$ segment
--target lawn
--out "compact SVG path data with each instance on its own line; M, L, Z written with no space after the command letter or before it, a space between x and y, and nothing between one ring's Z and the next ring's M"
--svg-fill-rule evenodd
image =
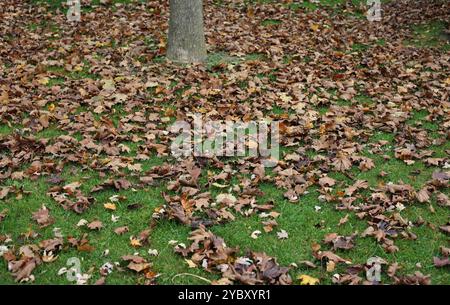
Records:
M293 284L301 284L299 277L306 275L323 284L365 283L369 257L383 258L381 284L406 283L450 284L449 262L450 96L450 43L444 34L450 15L449 1L382 1L383 21L370 23L365 17L365 1L231 1L205 0L205 21L209 58L205 66L176 65L165 60L168 7L165 1L122 0L82 1L82 20L78 25L67 22L63 0L30 0L0 7L0 190L0 283L73 284L62 272L70 258L78 258L87 283L126 284L195 284L222 283L226 276L211 265L235 264L240 258L263 252L287 268ZM170 155L168 125L194 112L216 118L258 120L267 119L282 121L280 164L259 174L257 162L250 158L199 158L179 160ZM199 223L212 224L204 229L224 239L227 247L239 249L221 261L204 253L202 247L179 254L190 245ZM220 194L233 194L232 203L218 200ZM135 255L132 268L126 255ZM112 272L105 272L105 263L113 266ZM195 179L193 167L202 170ZM334 242L351 239L343 246ZM20 265L16 272L7 266ZM187 184L185 176L196 181ZM209 251L220 253L220 246Z

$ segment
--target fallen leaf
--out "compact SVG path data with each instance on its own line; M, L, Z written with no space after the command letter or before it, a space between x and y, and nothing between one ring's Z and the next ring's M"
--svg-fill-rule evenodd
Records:
M303 275L298 276L297 279L300 280L300 285L316 285L320 283L319 279L312 277L308 275L303 274Z
M98 220L95 220L93 221L87 225L88 228L92 230L100 230L103 226L102 222Z
M127 233L129 230L128 226L121 226L123 227L119 227L114 230L114 231L117 235L121 235Z
M54 218L50 216L49 211L45 206L42 206L42 208L32 214L32 219L36 221L41 228L47 227L48 226L54 223L55 219Z
M284 230L279 231L281 232L277 232L277 235L278 239L288 239L288 233Z
M105 209L115 211L116 209L116 205L112 203L105 203L104 205Z
M251 238L256 239L257 239L262 232L258 230L256 230L251 233Z

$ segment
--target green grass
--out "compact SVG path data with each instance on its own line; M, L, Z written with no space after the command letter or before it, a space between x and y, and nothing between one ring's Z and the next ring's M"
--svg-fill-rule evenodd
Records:
M266 26L273 26L281 24L283 22L280 20L270 19L266 19L261 22L261 25Z
M433 22L417 25L412 26L412 30L414 35L413 39L405 42L408 45L412 45L424 48L429 47L433 47L440 48L444 51L450 51L450 40L446 39L443 34L445 27L445 23L441 21L435 21Z
M85 272L92 267L100 267L103 263L119 261L121 256L137 252L147 259L146 249L153 248L160 252L159 256L148 258L154 265L154 269L161 273L158 282L170 284L175 275L181 273L192 273L214 280L216 276L197 269L189 269L179 256L173 254L173 247L167 243L171 240L187 243L189 228L172 222L162 221L151 234L150 245L141 249L135 249L129 245L129 236L135 235L147 228L154 209L164 203L161 194L163 187L153 187L137 191L122 191L104 190L95 195L96 203L81 216L63 209L46 195L47 185L43 178L37 181L9 182L9 185L23 185L24 189L33 193L20 200L9 198L0 202L0 210L7 208L11 211L8 217L0 226L2 232L12 232L12 240L18 240L21 234L31 229L42 235L37 240L52 238L52 226L41 230L30 221L31 214L44 204L51 210L51 214L56 218L56 225L64 235L80 236L84 233L89 233L90 244L96 248L92 253L85 253L70 249L63 251L55 262L39 266L34 273L38 284L69 284L64 276L57 276L58 270L65 266L67 259L74 256L82 259L82 270ZM276 256L281 264L285 265L311 259L311 244L322 239L325 234L335 232L348 235L355 231L363 232L367 224L351 214L349 223L337 229L337 224L346 212L335 212L333 204L319 203L317 199L318 193L314 190L300 198L297 204L290 203L283 199L281 191L268 184L260 188L266 194L258 200L261 204L271 200L277 204L275 210L282 214L278 219L279 226L272 233L265 233L256 240L249 237L254 230L262 230L261 220L256 216L246 218L241 216L231 223L214 227L212 231L225 239L228 246L240 246L243 254L246 250L263 251L270 255ZM338 253L356 263L364 263L368 257L378 255L392 262L399 261L405 272L414 272L417 263L421 264L426 272L432 274L435 282L449 282L450 276L445 270L432 267L431 257L435 255L439 246L446 243L445 236L425 226L412 230L421 237L412 248L409 241L397 240L400 251L395 254L388 254L371 238L357 238L357 246L350 252ZM443 223L446 219L446 214L443 208L436 207L436 213L432 214L426 206L413 206L403 215L415 221L419 216L432 223ZM85 194L95 185L102 181L95 172L80 172L75 177L67 171L61 176L68 182L84 180L81 189ZM410 181L402 165L395 162L376 168L394 173L389 180L411 182L415 185L420 185L420 180ZM112 273L106 282L119 284L136 283L137 277L130 271ZM89 220L100 219L105 227L99 232L91 232L84 228L77 228L76 225L81 218ZM330 283L328 274L321 268L311 270L292 270L292 277L303 272L322 279L322 283ZM117 211L109 212L102 207L112 195L126 196L126 200L117 204ZM178 277L174 283L181 284L201 284L201 281L191 277ZM361 173L354 178L361 179L368 179L372 186L376 182L373 173ZM113 232L114 228L124 225L129 226L131 232L118 236ZM279 229L285 229L289 234L289 240L278 240L275 233ZM139 203L143 205L141 209L134 211L127 210L126 206L132 203ZM13 278L2 272L1 283L14 283ZM117 223L111 223L111 214L121 217ZM109 257L103 257L102 252L107 249L111 250ZM0 270L6 270L5 262L0 261ZM316 204L322 207L320 212L315 211Z

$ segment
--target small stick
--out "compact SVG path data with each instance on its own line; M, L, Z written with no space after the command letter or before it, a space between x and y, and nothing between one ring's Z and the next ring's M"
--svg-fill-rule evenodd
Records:
M188 273L181 273L176 275L172 278L172 282L174 282L174 279L180 276L191 276L197 278L206 282L210 284L212 283L212 281L208 279L194 274Z

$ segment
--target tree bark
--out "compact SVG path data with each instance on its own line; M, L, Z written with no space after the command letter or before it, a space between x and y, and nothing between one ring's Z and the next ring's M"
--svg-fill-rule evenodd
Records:
M203 20L203 0L170 0L170 14L167 57L173 61L183 63L195 63L204 62L207 56L204 29Z

